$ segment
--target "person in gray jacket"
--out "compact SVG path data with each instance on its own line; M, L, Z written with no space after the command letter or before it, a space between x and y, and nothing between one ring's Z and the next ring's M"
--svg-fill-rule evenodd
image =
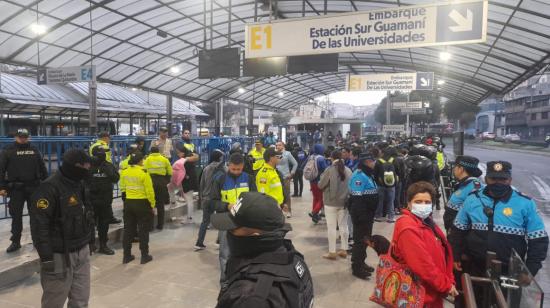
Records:
M289 151L285 150L285 146L284 142L280 141L276 143L276 150L282 153L281 161L277 164L276 168L279 173L281 177L281 181L283 184L283 188L285 199L282 203L285 205L286 213L286 217L289 218L291 217L291 204L290 185L291 181L295 174L298 167L298 163Z
M345 166L344 162L341 158L341 151L334 150L331 155L332 164L321 174L318 186L323 192L323 202L324 202L328 236L329 248L329 253L322 257L331 260L335 260L339 257L343 258L347 257L349 231L347 225L348 221L347 217L348 213L345 207L349 194L348 187L348 183L352 174L351 170ZM341 249L336 251L337 226L339 230L341 238Z

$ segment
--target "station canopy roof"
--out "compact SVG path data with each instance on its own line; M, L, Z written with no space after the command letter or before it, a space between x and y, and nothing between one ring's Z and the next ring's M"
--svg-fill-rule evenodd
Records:
M5 113L39 113L43 110L45 114L64 115L77 115L89 109L88 97L88 83L84 82L76 83L71 83L67 85L36 85L36 78L0 73L0 112ZM152 93L140 92L109 84L98 83L97 90L97 102L98 116L105 117L128 117L132 115L138 117L146 116L153 117L165 117L166 111L166 96ZM172 103L174 117L191 116L208 116L189 102L174 98Z
M347 73L359 74L419 71L434 71L436 78L447 81L438 90L443 97L461 102L476 103L491 94L504 94L529 77L538 72L550 62L550 0L489 0L487 42L477 44L347 53L340 53L339 73L289 75L269 78L198 79L197 50L226 47L244 47L244 25L251 22L268 20L270 14L275 18L294 18L344 12L363 11L392 7L432 3L434 0L382 0L378 1L340 0L316 1L277 0L277 7L270 12L268 1L264 0L102 0L5 0L0 3L0 62L35 67L39 59L42 67L79 66L93 64L97 66L98 80L118 84L173 94L182 98L209 102L224 97L247 103L253 100L259 108L286 109L307 102L310 98L343 90ZM38 18L38 24L46 26L46 33L38 35L29 28ZM443 49L452 54L452 59L444 64L440 61L439 54ZM172 66L180 68L178 74L170 70ZM237 91L242 86L246 91Z

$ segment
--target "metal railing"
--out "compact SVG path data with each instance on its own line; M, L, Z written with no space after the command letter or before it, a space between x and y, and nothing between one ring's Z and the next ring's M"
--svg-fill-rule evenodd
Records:
M47 170L50 175L58 169L62 163L62 157L66 150L73 148L84 149L86 152L92 144L98 139L93 136L53 136L49 137L41 136L32 136L30 140L31 144L37 147L43 155ZM192 141L195 146L195 150L200 156L200 160L196 167L202 169L208 162L210 153L216 149L219 149L225 152L227 157L232 144L239 142L243 151L248 152L253 146L253 138L240 136L235 137L211 138L192 138ZM113 164L118 167L121 161L127 156L128 150L131 144L135 143L136 136L112 136L110 146ZM4 211L0 211L0 220L9 218L8 204L9 198L3 197L0 203L1 208L3 204ZM9 145L15 143L13 138L0 137L0 151ZM142 136L145 140L145 148L148 149L152 141L158 138L157 136ZM118 187L116 184L113 192L114 198L120 197ZM174 152L172 155L172 161L176 161L177 157ZM172 139L175 144L181 140Z

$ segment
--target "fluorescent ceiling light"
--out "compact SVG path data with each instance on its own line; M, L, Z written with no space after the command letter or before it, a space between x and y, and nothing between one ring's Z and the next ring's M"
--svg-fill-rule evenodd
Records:
M280 91L279 90L278 96L282 98L283 96L284 98L284 92Z
M451 54L449 52L443 51L445 52L440 52L439 58L443 61L447 61L451 58Z
M241 87L240 87L238 89L238 93L243 94L247 91L243 88Z
M34 23L30 25L30 28L32 32L38 35L42 35L42 34L46 33L47 30L45 26L41 24L35 23Z
M436 82L438 83L436 84L441 85L445 84L445 80L441 80L441 79Z
M172 66L170 69L171 72L175 74L179 73L180 72L180 68L177 66Z

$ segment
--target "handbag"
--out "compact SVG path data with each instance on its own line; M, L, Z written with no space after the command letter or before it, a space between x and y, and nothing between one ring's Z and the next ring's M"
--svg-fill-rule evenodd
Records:
M371 301L388 308L420 308L424 307L425 289L422 285L419 277L413 273L406 264L398 262L394 256L393 251L394 243L393 241L388 253L380 256L378 265L376 271L376 278L374 291L370 298Z

